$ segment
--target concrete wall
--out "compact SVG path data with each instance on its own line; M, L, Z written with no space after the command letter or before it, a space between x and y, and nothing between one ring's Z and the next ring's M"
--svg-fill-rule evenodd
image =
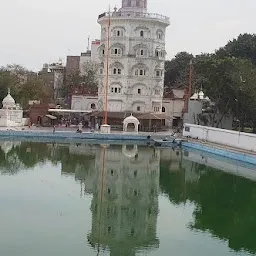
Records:
M188 113L184 113L184 123L197 124L199 125L212 126L212 122L210 116L214 114L204 113L202 111L203 105L203 101L194 100L190 100L189 103ZM221 120L220 125L219 123L219 128L225 129L229 129L231 130L233 126L233 116L231 115L225 115L222 119L222 114L217 113L215 116L214 121L214 125L215 125ZM203 116L205 120L209 120L205 123L199 119L199 115Z
M196 125L190 124L185 123L184 126L183 132L183 136L187 137L188 136L194 138L198 138L198 139L211 142L232 147L246 150L256 152L256 136L255 134L243 133L230 130L221 129L210 127Z
M184 123L197 124L197 115L202 114L202 102L197 100L190 100L189 102L188 109L188 113L185 113L184 116Z
M182 99L164 99L163 102L163 107L164 107L166 112L165 113L167 116L182 117L182 112L184 108L184 100Z
M67 56L66 65L66 79L67 79L69 75L79 72L80 68L79 70L80 60L80 56Z
M72 95L71 104L71 109L74 110L87 110L89 111L98 110L98 96L92 96L76 95ZM92 104L95 104L95 109L92 109Z
M18 127L23 126L23 111L21 110L3 109L1 109L0 112L0 127Z
M29 126L30 120L30 118L22 118L22 126Z

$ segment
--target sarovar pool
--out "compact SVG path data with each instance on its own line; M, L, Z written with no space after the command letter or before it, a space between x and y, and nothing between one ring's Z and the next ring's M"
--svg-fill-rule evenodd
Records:
M237 255L241 256L256 255L256 166L250 166L194 151L155 148L132 145L92 145L85 142L73 144L39 143L12 141L0 141L0 148L0 219L1 223L0 236L0 255L17 256L44 256L48 255L63 256L92 256L96 255L129 256L141 255L160 256L174 255L185 256L232 256Z

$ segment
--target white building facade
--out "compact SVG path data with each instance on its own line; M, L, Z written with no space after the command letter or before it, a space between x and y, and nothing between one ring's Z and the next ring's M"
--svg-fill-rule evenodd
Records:
M107 74L108 25L110 20L109 70L108 93L108 111L119 112L135 112L142 113L149 112L162 113L162 102L164 87L164 66L166 53L165 48L165 37L166 29L170 23L169 18L158 14L153 14L147 13L147 1L143 0L122 0L122 8L111 13L105 13L99 16L98 22L101 26L101 44L98 48L98 52L100 67L99 71L100 75L100 83L98 93L98 110L105 110L105 94Z

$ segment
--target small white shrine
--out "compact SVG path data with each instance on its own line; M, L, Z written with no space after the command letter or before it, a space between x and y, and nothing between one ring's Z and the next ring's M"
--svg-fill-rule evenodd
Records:
M2 109L0 109L0 126L3 127L19 127L23 126L23 111L19 104L16 104L15 100L14 99L11 95L10 93L10 89L8 89L8 93L6 97L3 99L2 104Z
M124 132L128 132L129 128L128 130L128 125L131 124L133 125L133 132L138 133L139 129L139 127L140 123L138 119L131 114L131 115L124 119L123 124L123 130Z

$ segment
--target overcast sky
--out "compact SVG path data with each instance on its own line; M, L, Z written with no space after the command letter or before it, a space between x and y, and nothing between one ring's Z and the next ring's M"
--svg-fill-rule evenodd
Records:
M86 50L88 35L93 39L100 38L100 27L97 23L97 16L108 9L109 4L113 9L115 5L120 8L121 0L31 0L5 0L1 2L1 9L0 22L1 26L0 47L0 66L11 63L15 63L23 65L30 69L35 70L40 69L43 63L47 63L57 61L61 57L64 61L67 54L77 55ZM226 44L227 41L237 36L241 33L255 33L256 23L256 0L148 0L148 12L155 12L170 16L172 25L168 27L167 34L166 48L168 53L168 59L172 58L177 52L186 51L196 54L203 52L212 52L217 48Z

